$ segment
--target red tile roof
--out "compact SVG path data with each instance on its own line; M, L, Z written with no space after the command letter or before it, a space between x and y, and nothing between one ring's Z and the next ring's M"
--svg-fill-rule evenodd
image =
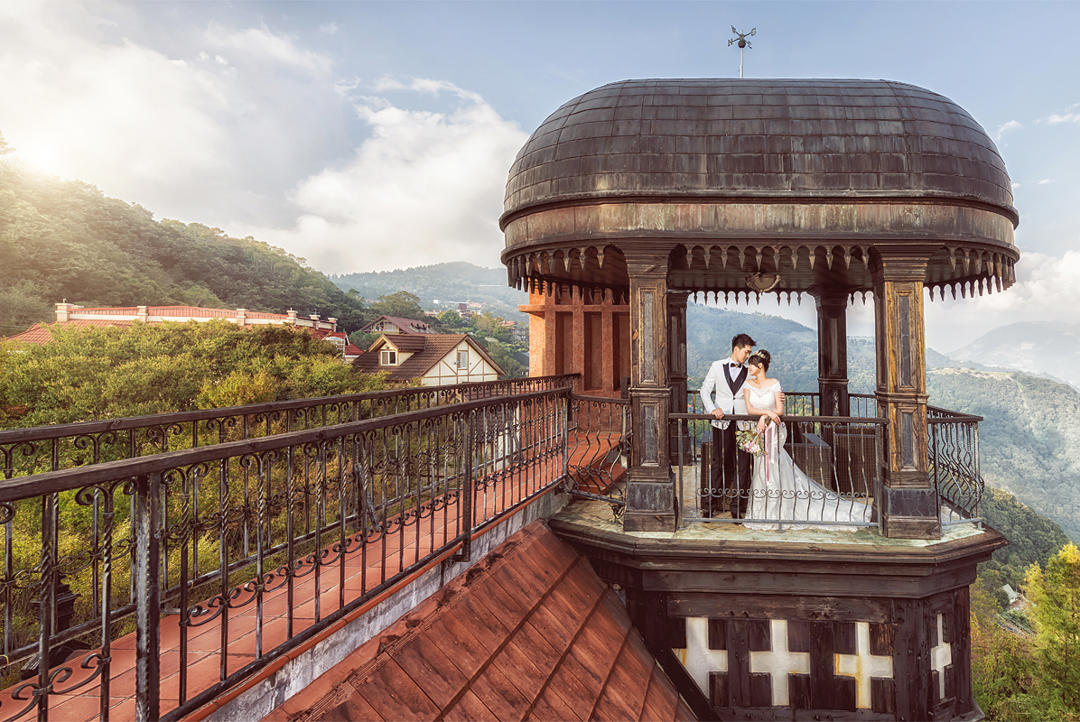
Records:
M473 568L309 685L265 718L272 721L449 719L499 720L532 718L558 720L687 720L695 718L648 650L616 594L599 579L586 559L555 537L543 523L535 522L510 537Z
M66 322L48 324L36 323L23 332L0 340L41 345L51 341L51 328L58 325L66 327L130 327L132 323L126 320L108 319L72 319ZM345 332L332 332L327 329L304 327L296 327L297 331L307 332L317 339L323 339L331 336L345 341L344 356L362 356L363 350L350 343ZM248 311L248 318L288 318L279 314L260 313L253 315ZM150 307L156 309L186 309L195 307ZM110 308L105 310L127 312L126 308L114 309ZM195 309L209 312L217 309ZM156 315L174 315L169 313L162 313ZM205 315L196 317L215 317ZM236 317L234 311L231 317ZM87 309L79 309L80 312Z
M51 339L51 329L58 324L48 324L36 323L23 332L0 340L39 345L48 343ZM129 323L125 321L113 320L75 319L60 325L67 327L130 327Z

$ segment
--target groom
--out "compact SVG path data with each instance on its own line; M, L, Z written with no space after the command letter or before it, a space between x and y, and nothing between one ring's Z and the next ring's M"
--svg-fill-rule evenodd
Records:
M731 357L713 362L700 389L700 395L706 411L718 420L712 422L712 459L710 487L702 480L701 494L703 510L709 508L711 518L719 515L722 495L732 500L731 513L733 518L743 518L748 504L751 473L751 454L737 450L735 434L737 425L728 421L719 421L727 414L747 414L742 388L748 375L746 363L756 343L748 334L741 333L733 337Z

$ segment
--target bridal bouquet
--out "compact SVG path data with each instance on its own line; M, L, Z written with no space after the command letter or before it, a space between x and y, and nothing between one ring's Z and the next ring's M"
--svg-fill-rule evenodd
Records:
M736 430L736 443L741 450L756 456L760 456L764 454L763 435L755 430L751 429L745 430Z

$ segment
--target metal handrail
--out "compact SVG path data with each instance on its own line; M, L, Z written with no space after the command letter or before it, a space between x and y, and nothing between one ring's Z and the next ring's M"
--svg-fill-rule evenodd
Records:
M416 387L312 398L44 426L0 430L0 479L9 479L37 472L94 464L117 458L130 458L167 451L178 446L190 448L293 431L294 427L313 428L423 408L433 408L479 396L485 398L510 393L571 387L578 375L565 374L431 387Z
M136 633L136 716L176 720L272 661L430 561L455 551L467 555L472 535L564 481L571 389L563 388L499 396L279 434L47 472L0 483L0 521L7 529L0 599L4 625L3 671L8 674L37 653L37 672L1 700L0 719L45 712L53 695L96 690L102 719L110 715L111 643L118 621L134 616ZM264 596L310 582L314 578L314 624L288 606L287 641L273 645L262 638ZM177 614L180 628L180 705L170 710L160 709L160 615ZM216 683L207 689L187 689L187 638L219 624L221 669ZM255 659L238 670L229 663L228 621L234 608L257 616ZM90 596L76 619L70 605L64 611L64 576ZM40 542L40 558L20 558L12 541L13 528ZM344 592L347 569L362 570L353 592ZM57 545L72 534L82 535L76 549ZM85 650L65 664L72 643ZM38 631L36 642L26 638L31 622ZM422 524L444 530L420 535Z

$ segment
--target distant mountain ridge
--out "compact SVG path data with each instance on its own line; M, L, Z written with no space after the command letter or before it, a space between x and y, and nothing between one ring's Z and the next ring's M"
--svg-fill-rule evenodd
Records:
M507 319L516 319L519 313L518 306L527 303L528 294L508 286L506 268L485 268L466 262L451 262L389 271L358 273L330 276L331 280L345 291L354 290L369 301L400 290L406 290L418 296L423 307L439 310L453 310L456 303L472 301L483 304L486 310Z
M969 362L979 367L1017 370L1022 372L1043 375L1062 380L1080 389L1080 324L1047 323L1039 322L1017 322L992 329L972 342L951 352L949 356L960 361Z

